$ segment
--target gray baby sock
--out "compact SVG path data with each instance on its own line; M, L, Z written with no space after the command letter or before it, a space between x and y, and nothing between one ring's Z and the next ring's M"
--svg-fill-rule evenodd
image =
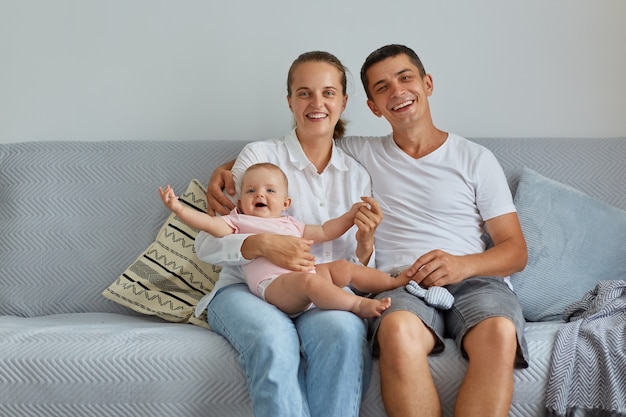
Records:
M427 289L421 286L412 279L405 287L408 292L415 296L424 300L428 304L436 308L446 310L451 308L454 302L454 297L446 288L437 286L430 287Z

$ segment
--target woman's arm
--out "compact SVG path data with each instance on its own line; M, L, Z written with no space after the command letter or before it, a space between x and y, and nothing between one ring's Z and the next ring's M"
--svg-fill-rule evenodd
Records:
M363 265L373 266L376 262L370 262L373 260L374 248L374 235L377 228L383 218L382 212L377 202L371 197L362 197L363 201L368 204L360 209L355 218L355 223L358 229L356 233L357 246L356 251L356 256Z
M274 264L293 271L309 271L315 264L315 258L310 252L313 241L293 236L267 233L259 233L261 234L252 235L245 239L241 248L241 253L244 259L253 259L257 257L265 257Z

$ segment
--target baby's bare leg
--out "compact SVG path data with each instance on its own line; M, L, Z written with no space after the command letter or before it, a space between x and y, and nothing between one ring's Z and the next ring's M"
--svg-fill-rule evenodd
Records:
M316 268L320 274L323 268L327 268L329 276L336 285L343 287L350 284L360 291L368 293L378 293L386 291L406 285L410 280L404 273L395 278L384 272L377 269L355 264L344 260L341 260L328 263L316 265Z
M326 276L309 273L294 272L284 274L275 279L265 290L265 299L269 302L288 314L295 314L306 310L311 303L322 309L332 309L350 311L364 318L377 317L391 305L391 299L376 300L358 296L337 286ZM326 274L326 269L322 268L322 274Z

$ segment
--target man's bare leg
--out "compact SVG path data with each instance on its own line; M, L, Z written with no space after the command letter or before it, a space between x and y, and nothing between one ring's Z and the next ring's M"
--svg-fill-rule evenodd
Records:
M439 399L429 367L427 358L435 343L435 337L417 316L407 311L398 311L387 314L382 321L378 330L377 339L380 346L380 358L379 362L381 379L381 392L386 411L389 417L440 417L442 413Z
M458 394L455 410L455 416L470 417L474 416L487 417L508 416L513 394L513 375L514 363L517 347L517 343L515 326L510 320L500 317L494 317L480 323L467 333L463 343L469 358L469 363L467 372Z

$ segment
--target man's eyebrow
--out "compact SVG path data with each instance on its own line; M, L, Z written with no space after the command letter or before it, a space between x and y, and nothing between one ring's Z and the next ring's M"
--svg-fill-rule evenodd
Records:
M411 69L409 68L405 68L395 73L394 76L399 76L407 72L411 72ZM386 80L382 79L378 81L374 83L373 82L372 88L374 88L379 85L384 83L385 81Z

